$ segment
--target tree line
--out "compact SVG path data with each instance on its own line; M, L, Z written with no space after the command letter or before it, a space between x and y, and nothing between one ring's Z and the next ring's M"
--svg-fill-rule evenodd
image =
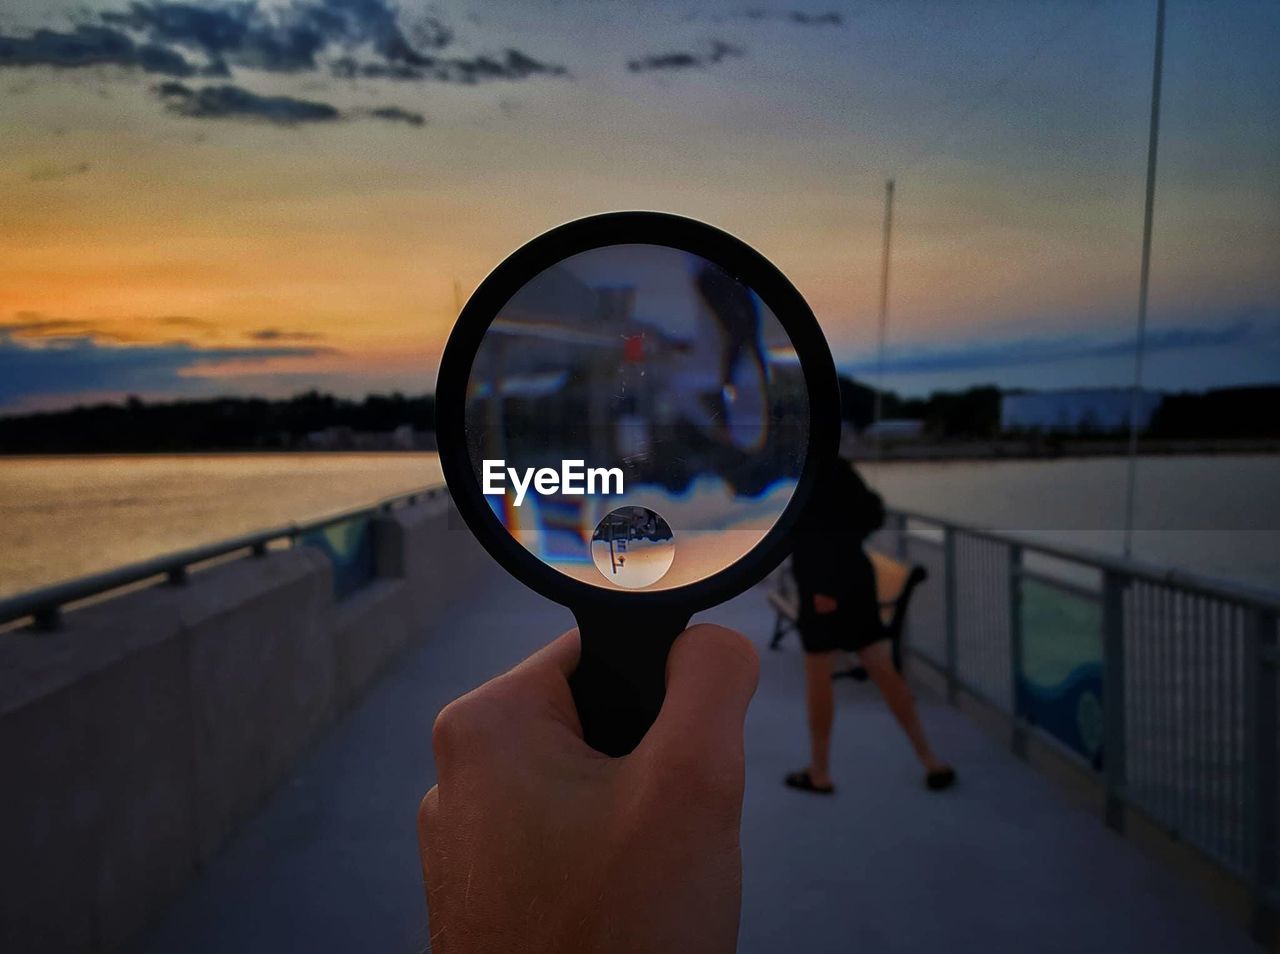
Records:
M389 433L405 425L416 431L433 431L435 404L433 395L371 394L360 401L312 391L288 399L228 398L150 402L133 397L118 403L0 417L0 454L191 452L226 450L286 450L309 446L308 435L338 427L359 433ZM1280 386L1255 386L1166 394L1146 434L1162 439L1280 438ZM992 384L955 391L937 391L926 397L905 397L888 390L881 394L881 413L884 417L922 420L925 434L933 440L993 439L1000 434L1001 390ZM874 419L875 389L844 376L840 377L841 418L859 430Z
M1275 410L1280 407L1280 385L1212 389L1204 392L1180 392L1165 395L1143 435L1163 439L1280 439L1280 419ZM1005 392L993 385L983 385L960 391L937 391L926 397L904 398L891 391L882 392L882 417L922 420L926 435L939 440L996 438L1001 433L1001 398ZM840 386L843 419L859 429L869 425L874 416L875 390L841 375Z
M332 428L347 428L356 432L389 433L405 424L420 432L434 429L435 397L374 394L358 401L312 391L288 399L234 398L149 402L133 397L120 404L104 404L0 418L0 454L184 452L223 450L286 450L305 446L307 435Z

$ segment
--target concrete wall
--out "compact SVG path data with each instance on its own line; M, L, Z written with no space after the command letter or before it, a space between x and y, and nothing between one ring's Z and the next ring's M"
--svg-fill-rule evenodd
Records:
M122 946L178 896L187 882L283 779L319 731L362 695L399 651L430 632L432 620L446 602L465 597L477 580L496 569L452 514L446 495L380 517L374 524L377 579L339 603L334 600L330 562L319 550L303 547L235 560L190 575L187 585L146 587L69 612L59 631L0 633L0 951L112 951Z

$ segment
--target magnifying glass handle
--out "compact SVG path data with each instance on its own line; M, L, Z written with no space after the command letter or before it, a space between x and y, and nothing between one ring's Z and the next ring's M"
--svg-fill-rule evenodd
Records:
M595 750L616 758L631 753L657 718L665 695L666 663L671 644L688 625L688 615L663 615L651 613L605 615L597 612L575 613L581 637L581 660L569 682L586 741Z

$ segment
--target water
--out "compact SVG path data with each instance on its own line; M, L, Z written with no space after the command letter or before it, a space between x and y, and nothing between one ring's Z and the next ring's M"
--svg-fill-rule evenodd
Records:
M0 459L0 596L267 527L312 518L440 482L440 469L435 454L263 454L249 455ZM985 462L905 462L863 466L863 472L893 505L967 523L1025 533L1030 536L1118 553L1121 546L1125 464L1121 459ZM1210 456L1145 459L1139 462L1139 508L1135 552L1139 557L1217 576L1280 588L1280 456Z
M24 458L0 461L0 596L114 567L161 554L371 503L381 498L442 482L436 454L287 454Z
M894 462L860 465L864 475L885 497L890 506L1094 551L1118 554L1123 551L1126 462L1122 457L984 462ZM1137 472L1133 555L1143 560L1272 588L1280 586L1280 455L1207 455L1139 458Z

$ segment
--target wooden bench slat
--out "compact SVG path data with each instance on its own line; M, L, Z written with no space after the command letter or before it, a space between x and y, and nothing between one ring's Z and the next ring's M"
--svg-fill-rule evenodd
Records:
M879 551L868 549L867 553L875 572L878 599L882 605L895 603L904 590L911 571L910 566Z

